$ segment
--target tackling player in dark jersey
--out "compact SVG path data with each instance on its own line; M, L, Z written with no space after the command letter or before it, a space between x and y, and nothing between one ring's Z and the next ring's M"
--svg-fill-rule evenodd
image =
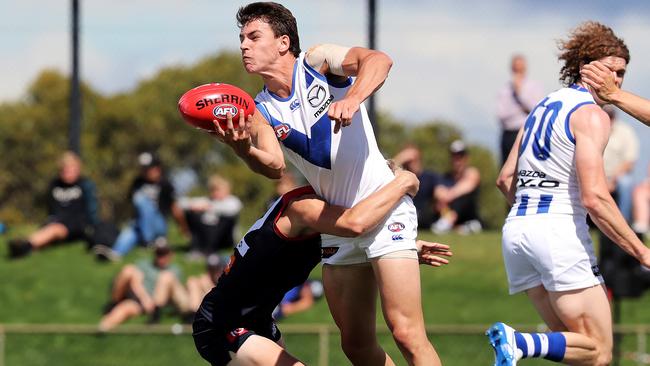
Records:
M249 230L237 246L228 266L216 286L205 297L196 315L193 325L193 335L197 349L201 355L213 365L225 365L235 359L238 364L265 365L298 365L302 363L284 350L281 335L271 315L273 310L288 290L304 282L321 258L320 233L349 237L357 237L373 231L405 194L413 195L417 192L419 183L414 174L404 171L398 171L394 180L350 209L329 204L316 196L311 187L301 187L284 194L271 207ZM437 255L450 256L449 247L442 244L419 241L420 261L437 267L449 261ZM334 253L321 253L325 256Z

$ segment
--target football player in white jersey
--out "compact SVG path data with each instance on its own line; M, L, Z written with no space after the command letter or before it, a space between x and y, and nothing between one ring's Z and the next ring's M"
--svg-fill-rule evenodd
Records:
M503 230L503 254L511 294L525 292L551 331L547 333L520 333L503 323L495 323L486 333L495 351L495 366L515 365L522 358L540 357L572 365L608 365L612 357L612 323L610 309L602 277L599 272L586 220L587 212L601 230L622 248L646 266L650 265L650 251L637 237L625 221L608 191L603 165L603 152L609 137L611 122L601 107L605 102L587 89L579 71L585 63L598 60L616 75L616 83L620 88L630 56L627 47L608 27L596 22L585 22L576 28L566 41L560 43L559 60L565 62L559 78L567 86L552 93L542 100L530 114L499 176L497 184L512 205Z
M257 112L245 121L241 119L238 128L218 129L217 138L229 145L254 171L275 179L283 174L285 156L299 169L319 196L331 204L350 207L387 184L393 177L378 149L370 122L362 102L384 83L393 61L382 52L356 47L350 48L334 45L317 45L305 53L301 53L295 17L277 2L251 3L240 9L237 15L240 32L242 60L247 72L262 76L265 88L256 96ZM384 316L396 343L410 365L441 365L440 359L426 336L421 304L420 279L415 242L417 231L417 217L411 198L406 196L374 231L360 238L352 239L323 235L323 277L326 297L333 317L341 332L342 349L354 365L390 365L394 363L378 344L375 331L376 297L380 294Z

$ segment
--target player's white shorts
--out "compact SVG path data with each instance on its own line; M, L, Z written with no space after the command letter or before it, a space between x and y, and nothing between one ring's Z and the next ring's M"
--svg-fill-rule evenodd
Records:
M510 295L541 285L548 291L558 292L586 288L603 283L604 281L599 271L596 258L586 222L582 219L575 219L571 216L565 215L536 215L508 218L503 228L502 248L509 285Z
M387 216L386 220L379 224L376 229L363 236L356 238L345 238L322 234L323 259L321 263L336 265L345 265L367 263L371 259L380 257L386 254L402 250L411 250L416 249L417 227L417 215L416 210L410 197L404 196L394 210Z

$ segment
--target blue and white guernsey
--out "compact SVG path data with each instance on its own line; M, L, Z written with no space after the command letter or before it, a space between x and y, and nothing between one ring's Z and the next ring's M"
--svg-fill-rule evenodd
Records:
M280 141L285 155L306 178L317 194L332 204L350 207L385 185L394 177L378 148L366 110L363 104L353 118L351 125L340 130L338 134L333 133L334 124L327 115L328 108L332 102L342 99L353 81L350 77L343 83L334 83L307 64L304 52L299 55L294 66L291 96L282 99L265 88L255 98L258 110L263 114L275 130L277 137Z
M570 129L569 121L572 113L584 104L596 104L588 90L573 84L570 88L562 88L548 95L530 113L524 126L524 134L521 142L516 174L517 184L516 198L508 217L527 216L541 214L551 214L572 215L582 217L586 217L586 210L581 202L579 186L575 164L575 140Z

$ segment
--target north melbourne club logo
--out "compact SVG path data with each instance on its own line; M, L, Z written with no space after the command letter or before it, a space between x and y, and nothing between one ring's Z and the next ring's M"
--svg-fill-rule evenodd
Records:
M326 95L327 94L324 87L320 85L314 85L308 92L308 101L313 108L317 107L325 101Z

